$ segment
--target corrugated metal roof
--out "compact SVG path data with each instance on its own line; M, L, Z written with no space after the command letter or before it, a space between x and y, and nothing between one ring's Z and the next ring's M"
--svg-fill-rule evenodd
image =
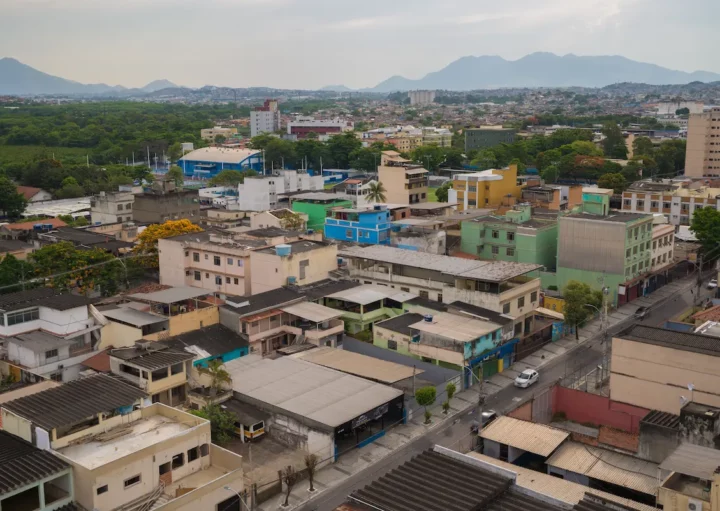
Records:
M637 324L617 335L618 338L631 340L648 344L656 345L668 348L705 354L713 356L720 356L720 340L716 337L684 332L657 327L653 327Z
M68 464L48 451L39 449L22 439L4 431L0 430L0 496L21 488L69 468Z
M341 316L341 312L313 302L301 302L279 308L283 311L307 320L319 323Z
M574 442L567 442L559 448L555 454L546 462L548 466L552 466L587 476L591 478L625 487L650 495L655 495L658 486L657 471L657 464L616 452L597 448Z
M524 421L510 417L504 416L498 418L488 426L482 429L480 436L485 439L508 445L542 456L549 456L569 437L569 433L564 431L540 424Z
M293 356L315 364L383 383L391 384L425 372L420 370L407 366L340 349L329 347L321 347L293 355Z
M653 507L620 497L573 482L527 468L514 465L479 453L471 452L467 455L517 473L516 485L570 504L574 505L582 501L586 492L619 504L642 511L653 511Z
M165 304L173 303L189 299L197 298L208 295L212 295L212 292L203 289L190 287L174 287L171 288L151 293L137 293L129 296L132 297L130 298Z
M641 424L645 424L673 429L678 429L680 422L680 416L666 412L656 411L658 410L652 410L646 414L640 422Z
M709 448L687 443L683 443L669 456L659 465L659 469L675 472L705 480L712 480L714 472L720 465L720 450Z

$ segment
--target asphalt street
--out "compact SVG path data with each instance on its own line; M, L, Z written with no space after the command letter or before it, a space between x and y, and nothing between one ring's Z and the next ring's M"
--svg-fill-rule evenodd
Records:
M470 406L459 412L455 418L404 445L391 454L369 467L350 476L340 484L322 493L310 501L295 509L302 511L331 511L342 504L352 492L363 487L422 452L431 448L436 444L463 452L475 447L475 436L470 430L472 421L477 419L479 411L477 405ZM538 383L526 389L509 386L485 398L484 410L494 410L501 414L506 413L534 394L539 394L565 376L566 371L598 365L603 358L605 346L599 333L581 346L555 359L541 369ZM642 323L654 326L661 325L673 316L690 307L694 301L697 290L689 280L679 292L667 299L648 308L648 312ZM610 334L616 333L638 320L631 315L608 328ZM708 273L700 291L702 300L710 297L714 292L706 288L705 284L712 274Z

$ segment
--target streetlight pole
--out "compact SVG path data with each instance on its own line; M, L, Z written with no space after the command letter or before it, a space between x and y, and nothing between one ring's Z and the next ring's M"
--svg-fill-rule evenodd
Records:
M239 500L247 511L251 511L250 510L247 505L244 501L242 496L235 490L229 486L224 486L223 489L224 489L231 492L236 494Z

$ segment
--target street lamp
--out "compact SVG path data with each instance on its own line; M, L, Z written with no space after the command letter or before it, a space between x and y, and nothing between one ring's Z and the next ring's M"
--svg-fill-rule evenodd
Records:
M236 494L239 500L247 511L251 511L250 510L247 505L244 501L242 496L237 491L233 489L229 486L224 486L223 489L231 492Z

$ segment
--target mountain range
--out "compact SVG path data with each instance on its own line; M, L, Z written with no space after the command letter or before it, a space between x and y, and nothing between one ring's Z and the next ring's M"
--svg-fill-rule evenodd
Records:
M550 53L537 52L513 61L497 56L467 56L456 60L440 70L429 73L419 79L410 79L400 76L393 76L371 88L359 89L359 92L385 93L420 89L462 91L508 87L517 88L540 87L602 87L618 83L640 83L654 85L720 81L720 74L704 71L687 72L668 69L657 65L635 61L619 56L578 56L570 54L561 56ZM141 88L129 88L104 84L85 84L44 73L12 58L0 58L0 95L106 95L121 96L144 95L175 89L182 91L196 90L181 88L167 80L155 80ZM330 92L348 92L353 90L343 85L330 85L319 90Z
M628 82L652 84L683 84L695 81L708 82L720 80L720 74L704 71L686 72L668 69L657 65L635 61L621 56L578 56L571 54L560 56L551 53L537 52L513 61L497 56L467 56L454 61L441 70L429 73L417 80L394 76L369 89L362 89L368 92L389 92L422 89L433 89L458 91L507 87L602 87L616 83Z
M31 67L13 58L1 58L0 63L0 94L7 95L25 95L64 94L70 95L81 94L131 94L136 92L149 93L169 87L177 87L173 83L167 80L156 80L139 89L133 89L120 86L112 86L105 84L84 84L45 73Z

